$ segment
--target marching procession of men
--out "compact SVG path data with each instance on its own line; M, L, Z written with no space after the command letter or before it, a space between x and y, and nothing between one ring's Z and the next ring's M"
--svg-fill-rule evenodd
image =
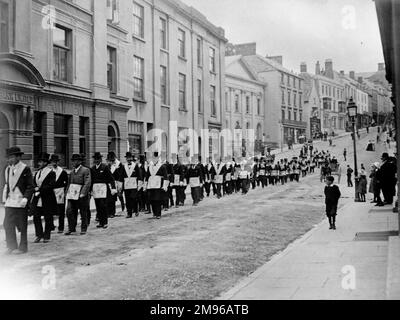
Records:
M201 157L194 157L186 164L180 162L178 157L169 161L163 160L158 152L152 153L146 157L141 154L138 158L130 152L126 152L124 165L117 159L114 152L109 153L104 163L102 153L96 152L93 156L93 165L90 169L85 164L85 155L75 154L71 157L72 169L69 174L59 166L60 159L57 155L41 154L38 160L38 169L33 176L30 168L20 160L23 153L17 146L7 150L8 166L5 171L6 181L3 195L6 211L4 225L6 236L8 252L26 253L28 249L27 238L27 216L33 216L36 238L33 243L49 242L52 231L56 230L53 217L58 217L58 233L64 233L65 215L69 224L64 235L69 236L76 234L79 214L81 219L80 235L86 234L91 221L90 199L93 197L96 210L97 229L108 229L109 219L116 217L116 203L119 199L123 213L126 206L126 218L137 217L140 212L153 215L155 219L160 219L163 211L169 210L170 206L181 207L185 205L187 188L189 187L194 206L198 206L205 197L210 197L211 193L219 199L240 192L244 195L252 188L282 185L294 181L299 182L300 178L314 172L315 167L322 167L324 163L331 161L329 152L314 150L307 146L301 150L300 156L276 161L274 156L268 155L264 157L247 159L237 163L229 157L215 161L201 162ZM17 245L16 230L21 233L21 242Z

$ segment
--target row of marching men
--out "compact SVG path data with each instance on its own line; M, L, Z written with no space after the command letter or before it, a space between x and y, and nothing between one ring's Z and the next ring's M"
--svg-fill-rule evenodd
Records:
M113 153L108 153L106 164L98 151L93 156L94 165L90 168L85 165L84 155L74 154L71 159L73 168L69 174L59 166L60 160L57 155L42 154L38 160L39 169L33 177L30 168L21 162L23 153L17 146L7 150L9 165L5 170L6 184L3 195L6 211L4 226L6 232L7 246L11 253L18 248L23 252L27 252L27 215L33 215L36 236L35 243L50 241L51 232L55 230L54 217L58 217L58 233L64 233L66 216L69 225L64 235L72 235L76 234L79 215L81 219L80 235L85 235L91 220L90 200L93 196L96 209L97 228L105 230L108 226L108 219L114 217L116 212L116 203L119 197L122 206L127 209L127 218L138 215L139 211L145 209L148 213L152 212L155 218L160 219L162 210L168 209L169 205L183 206L186 199L186 188L190 187L193 205L197 206L202 199L212 191L218 198L241 190L243 194L247 193L251 186L281 183L286 183L289 179L298 181L301 172L309 171L304 160L282 160L273 167L273 163L262 159L249 162L211 162L205 165L193 158L190 164L163 162L157 153L150 154L146 160L143 156L138 159L128 151L126 161L123 165ZM21 232L21 243L19 248L16 243L16 229ZM173 201L173 189L177 200Z

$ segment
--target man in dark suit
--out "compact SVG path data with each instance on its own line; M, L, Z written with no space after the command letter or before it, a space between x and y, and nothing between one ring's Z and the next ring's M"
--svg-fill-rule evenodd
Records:
M68 236L72 235L76 233L77 219L79 210L81 217L81 235L85 235L87 231L87 227L90 222L89 216L90 212L89 194L91 187L91 174L90 169L82 165L82 158L80 154L74 154L71 159L73 165L73 169L70 174L68 185L68 192L67 197L68 201L67 208L67 215L69 231L64 234Z
M176 200L175 203L176 207L183 206L185 201L185 196L186 198L185 191L186 187L184 185L184 180L186 171L184 165L180 163L179 158L178 158L176 163L173 165L174 179L174 187L176 196Z
M3 225L5 230L7 249L8 247L7 254L11 254L18 249L17 253L22 254L28 251L27 233L28 217L28 205L34 191L32 173L29 167L21 161L23 153L20 148L16 147L11 148L7 149L7 156L9 165L5 171L5 184L3 192L3 201L5 204L5 216ZM21 235L19 247L18 245L16 234L16 229L20 231Z
M95 200L97 215L99 222L97 228L101 228L105 229L108 228L108 217L112 217L115 216L115 204L117 192L115 180L109 168L109 166L102 162L103 156L98 152L96 152L93 157L94 161L94 164L91 169L92 185L91 189L92 195ZM109 212L109 208L114 204L113 211Z
M109 217L114 218L116 215L116 203L119 198L122 212L126 211L125 210L125 203L124 196L122 190L122 186L118 184L120 184L120 176L122 169L123 171L123 166L121 162L117 158L115 152L109 152L106 159L110 170L113 177L117 184L116 187L117 187L117 194L108 198L108 211Z
M150 160L146 175L146 185L147 191L153 214L155 219L161 219L161 209L164 199L164 193L168 191L168 187L169 183L167 169L162 163L158 152L154 152Z
M50 154L44 153L38 157L39 170L35 173L34 182L35 191L32 205L33 215L36 237L34 243L38 243L43 239L44 243L50 242L50 237L53 226L53 217L57 212L57 202L54 190L56 182L56 174L50 164ZM42 220L44 216L45 227L43 230Z
M65 197L67 189L68 183L68 174L64 169L59 166L60 159L58 155L52 155L50 159L51 164L56 175L56 181L54 189L54 192L56 196L57 204L58 228L58 233L63 233L65 225Z
M133 212L137 218L139 214L138 205L138 195L143 186L143 182L144 178L136 160L136 159L131 152L127 152L125 157L127 162L123 166L119 176L123 191L125 195L127 211L127 218L132 218Z
M382 162L380 168L377 172L377 179L381 187L384 198L384 205L393 205L393 198L395 195L395 187L397 182L396 175L397 171L397 167L395 158L390 158L388 153L383 153L381 158Z
M194 157L193 157L189 168L187 174L187 184L190 185L191 189L191 193L193 201L193 206L197 206L201 200L201 190L203 182L203 177L202 168L200 162Z
M336 221L338 202L341 196L341 194L338 186L333 184L334 182L334 177L330 176L329 175L326 179L326 186L324 192L325 196L326 212L330 225L330 229L336 230Z

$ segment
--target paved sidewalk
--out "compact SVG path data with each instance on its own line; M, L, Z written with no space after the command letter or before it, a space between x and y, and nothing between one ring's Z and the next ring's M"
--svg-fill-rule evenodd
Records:
M386 299L387 266L388 262L388 241L353 241L357 232L369 232L398 230L397 214L393 214L390 207L377 208L368 203L350 203L343 207L338 213L337 231L331 231L326 219L307 234L276 255L267 263L226 293L222 294L218 299L247 300L271 300L290 299L301 300L362 299ZM342 287L342 282L346 282L346 276L350 270L355 270L355 290L347 290ZM351 188L342 190L344 196L352 197Z

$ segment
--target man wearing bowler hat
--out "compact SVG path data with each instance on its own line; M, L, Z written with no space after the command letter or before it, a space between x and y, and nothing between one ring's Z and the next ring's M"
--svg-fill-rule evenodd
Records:
M50 157L50 162L56 175L56 181L54 189L54 192L56 196L57 204L58 228L58 233L63 233L65 225L65 197L67 189L68 183L68 174L64 169L59 166L60 159L58 155L55 154Z
M120 181L119 181L122 185L122 189L125 195L127 211L127 218L132 218L134 212L136 218L139 214L138 202L139 190L141 190L143 186L143 177L142 172L139 167L134 156L131 152L127 152L125 157L127 162L123 166L119 176Z
M4 225L7 247L7 254L12 254L16 249L19 254L27 253L28 249L27 236L28 214L28 205L34 191L32 173L29 167L21 161L23 153L19 147L12 147L7 150L7 156L9 165L5 171L5 185L3 193L3 201L5 204L5 216L3 225ZM16 229L20 231L21 235L19 247L17 242Z
M91 169L92 183L92 195L95 200L97 215L99 222L97 228L101 228L105 229L108 228L108 217L110 217L109 208L111 201L114 201L114 209L115 207L115 197L117 193L116 187L115 180L109 168L106 164L102 162L103 157L100 152L96 152L93 157L94 163Z
M111 151L113 152L109 152L106 159L110 170L116 183L117 194L113 196L108 199L108 213L111 218L114 218L116 215L116 203L119 198L121 205L121 209L123 213L125 210L125 204L124 195L122 191L122 186L120 183L120 176L123 169L123 165L117 158L115 152Z
M50 166L50 155L46 153L42 153L38 159L39 169L36 173L34 179L34 183L35 191L32 203L33 218L35 229L36 238L34 242L39 243L42 239L44 243L50 242L50 237L53 226L53 217L57 212L57 200L54 191L56 180L56 174L53 170L52 166ZM43 230L42 217L44 217L45 226Z
M393 200L395 193L395 188L397 180L396 178L397 168L395 158L391 158L388 153L383 153L381 158L382 162L380 168L377 172L377 179L381 187L384 198L384 205L393 205Z
M92 183L90 169L82 165L83 159L80 154L74 154L71 159L73 164L73 168L70 174L68 185L67 201L68 200L67 208L68 230L65 235L69 236L76 233L77 219L79 210L81 217L81 236L86 234L89 222L90 206L90 199L89 194Z

